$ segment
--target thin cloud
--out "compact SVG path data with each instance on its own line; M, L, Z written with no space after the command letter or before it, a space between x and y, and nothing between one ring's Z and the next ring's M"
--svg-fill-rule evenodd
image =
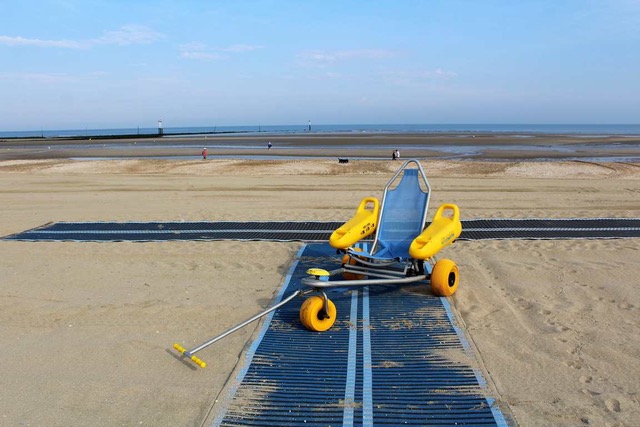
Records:
M95 71L82 74L54 73L38 73L26 72L22 73L18 72L8 73L0 73L0 80L18 82L25 82L37 84L45 84L76 83L84 81L93 81L103 79L111 74L105 71Z
M47 48L55 48L78 49L82 48L84 46L81 42L70 40L47 40L26 38L19 36L14 37L10 36L0 36L0 44L10 46L31 46Z
M185 59L204 60L214 60L225 59L229 57L227 54L235 54L255 51L264 48L264 46L256 45L238 44L220 48L210 47L202 43L189 43L180 46L180 56Z
M406 71L389 71L380 73L381 77L388 83L396 85L413 85L428 81L441 80L447 80L454 79L457 75L455 72L447 71L437 67L435 70L428 70L408 72Z
M20 81L32 83L42 83L46 84L66 82L71 82L75 80L74 76L62 73L0 73L0 80L11 81Z
M227 52L238 52L236 53L245 52L249 52L264 48L262 47L264 46L256 45L251 45L240 44L236 45L233 45L226 48L219 49L222 51Z
M103 36L91 39L71 40L52 40L33 38L28 38L20 36L12 36L0 35L0 44L10 46L30 46L44 48L85 49L89 49L95 46L102 45L114 45L123 46L137 44L144 44L151 43L163 37L161 34L147 27L136 25L126 25L117 30L105 32Z
M91 43L96 44L117 45L148 44L162 38L161 34L147 27L136 25L128 25L122 27L118 30L106 32L102 37L88 41Z
M302 65L306 65L327 66L335 63L353 60L376 60L392 58L396 56L395 52L387 50L366 49L362 50L355 50L328 52L326 51L311 51L303 52L297 55L298 62Z
M198 51L184 51L186 52L181 52L180 56L185 59L204 60L214 60L223 59L225 56L215 53L206 52Z
M349 74L339 73L331 71L318 70L309 75L304 77L305 80L328 81L345 80L355 80L360 76L356 76Z

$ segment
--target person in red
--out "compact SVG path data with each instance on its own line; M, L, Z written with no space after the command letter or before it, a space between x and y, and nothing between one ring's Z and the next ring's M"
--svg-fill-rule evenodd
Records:
M206 161L207 157L207 148L205 148L207 147L203 148L202 153L203 159L205 159Z

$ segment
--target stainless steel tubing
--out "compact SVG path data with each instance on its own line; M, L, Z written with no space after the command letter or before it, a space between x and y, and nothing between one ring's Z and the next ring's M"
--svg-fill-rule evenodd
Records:
M235 326L228 330L193 349L185 352L184 355L191 356L195 353L203 349L220 340L241 328L273 311L287 303L304 292L300 289L278 303L247 320Z

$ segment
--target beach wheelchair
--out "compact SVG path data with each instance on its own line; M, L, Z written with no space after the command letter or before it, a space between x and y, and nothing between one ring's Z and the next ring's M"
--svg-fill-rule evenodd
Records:
M449 259L436 260L436 254L445 247L451 244L460 236L462 230L458 205L452 204L443 204L437 210L431 223L427 226L427 214L430 198L431 189L421 164L416 160L407 160L385 186L381 204L376 198L368 197L362 200L353 218L332 233L329 243L342 257L341 267L332 271L316 268L309 269L301 282L318 294L306 299L300 308L300 320L307 329L314 331L327 331L334 323L337 315L335 306L323 289L340 286L359 286L413 283L423 281L428 282L434 295L447 297L455 294L459 283L459 274L457 265ZM374 238L368 251L367 244L359 244L373 233ZM331 279L341 275L339 280Z
M176 350L203 368L207 365L194 354L243 327L284 305L297 297L310 295L301 306L299 315L302 325L309 330L320 332L328 330L335 322L337 315L336 307L323 290L333 287L350 287L391 284L398 285L419 282L430 283L432 292L439 296L450 296L457 290L459 281L457 265L449 259L436 260L435 254L456 240L462 231L458 206L454 204L443 204L437 210L431 223L427 226L427 214L431 189L423 169L418 160L406 160L385 186L381 204L374 196L363 199L352 218L333 232L328 241L341 257L341 267L331 271L318 268L307 269L307 277L302 278L302 287L265 310L191 350L187 350L178 343L173 345ZM373 234L374 238L370 245L366 239ZM341 274L341 279L334 279Z

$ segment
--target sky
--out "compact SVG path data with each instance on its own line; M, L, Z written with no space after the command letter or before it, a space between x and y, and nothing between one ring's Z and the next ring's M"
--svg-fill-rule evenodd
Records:
M353 124L560 123L581 124L640 123L640 0L394 0L252 1L40 0L0 1L0 130L155 127L160 118L165 126L215 126L317 124Z

